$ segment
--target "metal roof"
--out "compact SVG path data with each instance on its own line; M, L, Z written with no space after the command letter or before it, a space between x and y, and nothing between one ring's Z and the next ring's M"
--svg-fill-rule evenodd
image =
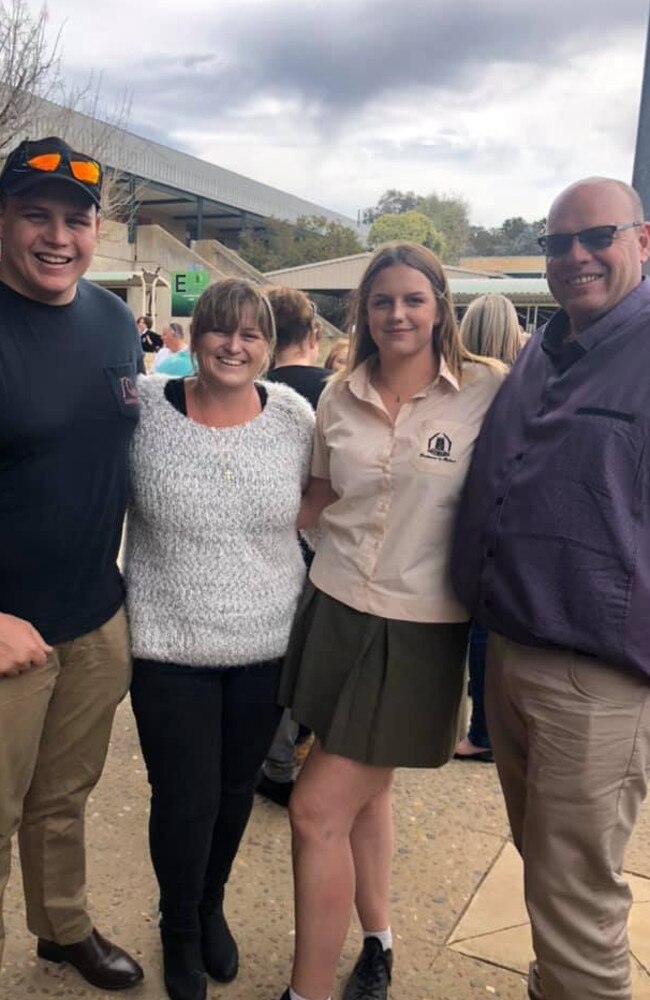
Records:
M267 279L292 287L308 291L343 291L356 289L372 255L372 251L358 254L266 272ZM444 269L448 279L467 276L476 277L477 271L444 264ZM505 280L497 277L496 281Z
M554 301L545 278L455 278L451 275L449 282L452 294L457 293L479 295L491 292L505 294L509 297L515 296L524 297L533 295L548 297L549 301Z
M319 215L359 231L356 220L276 188L119 128L113 127L82 113L66 110L51 102L42 99L31 121L30 136L60 133L63 127L68 141L80 149L93 149L99 140L102 146L101 153L95 153L104 165L160 185L264 218L274 217L294 222L302 215Z
M460 265L476 271L489 271L497 273L514 274L524 274L529 273L546 274L546 259L543 254L538 255L522 255L496 256L482 255L468 256L461 258Z

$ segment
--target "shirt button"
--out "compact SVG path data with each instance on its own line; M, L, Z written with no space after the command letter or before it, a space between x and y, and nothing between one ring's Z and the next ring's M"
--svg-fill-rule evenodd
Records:
M504 500L504 498L502 497L498 497L496 500L496 505L499 506L503 504Z
M519 452L515 457L516 461L520 461L523 459L524 455L524 453L523 452Z
M488 558L493 558L494 556L494 550L491 548L487 550L486 554Z

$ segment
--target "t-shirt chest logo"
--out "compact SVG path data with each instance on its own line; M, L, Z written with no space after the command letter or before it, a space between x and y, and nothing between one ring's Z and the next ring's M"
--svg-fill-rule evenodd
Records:
M449 435L444 432L437 432L428 438L426 452L421 452L419 457L430 459L436 461L455 463L456 459L451 456L453 444Z
M134 379L130 376L122 376L119 380L122 400L125 405L137 405L139 402L138 391Z

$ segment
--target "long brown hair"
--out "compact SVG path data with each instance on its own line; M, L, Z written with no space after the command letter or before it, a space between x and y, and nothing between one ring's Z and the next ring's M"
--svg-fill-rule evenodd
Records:
M433 330L432 343L433 354L438 361L443 358L454 376L461 382L463 361L469 360L489 363L486 359L473 356L462 344L448 282L442 264L431 250L421 245L410 243L394 243L380 246L370 259L354 297L351 308L350 339L350 349L346 368L340 375L345 377L367 358L378 355L377 347L371 337L368 322L368 300L373 282L381 271L391 266L406 265L423 273L429 281L437 302L439 319Z

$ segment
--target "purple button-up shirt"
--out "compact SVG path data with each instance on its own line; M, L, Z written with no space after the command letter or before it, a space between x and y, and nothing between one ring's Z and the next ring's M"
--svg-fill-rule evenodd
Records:
M644 280L611 311L567 344L568 318L561 310L530 340L491 406L480 433L460 504L452 555L452 578L459 597L481 624L523 644L566 647L650 674L650 314L650 281Z

